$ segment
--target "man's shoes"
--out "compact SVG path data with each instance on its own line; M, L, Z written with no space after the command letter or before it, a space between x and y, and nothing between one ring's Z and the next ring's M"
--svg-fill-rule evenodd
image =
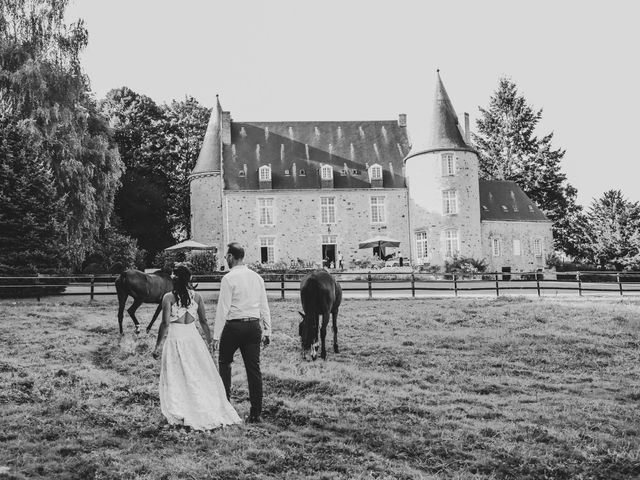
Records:
M262 423L263 421L260 415L250 415L245 418L245 423Z

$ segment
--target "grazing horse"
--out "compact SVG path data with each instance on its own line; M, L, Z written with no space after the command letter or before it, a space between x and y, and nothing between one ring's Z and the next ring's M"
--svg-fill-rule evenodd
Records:
M315 270L302 278L300 288L301 303L304 313L299 312L302 317L299 327L299 334L301 339L304 360L310 352L312 360L317 359L318 343L318 331L320 328L321 350L320 357L326 360L325 336L330 312L332 316L333 344L335 354L339 352L337 337L337 321L338 311L342 298L342 290L340 286L330 274L324 270ZM322 314L322 324L319 326L319 318Z
M156 303L158 306L151 321L145 330L148 334L152 326L162 309L162 299L165 293L173 291L173 282L170 275L160 270L149 274L133 269L129 269L122 272L115 282L115 285L119 303L118 318L120 334L123 334L123 320L125 304L130 295L134 300L133 303L127 310L135 325L135 333L140 333L140 326L135 313L142 303Z

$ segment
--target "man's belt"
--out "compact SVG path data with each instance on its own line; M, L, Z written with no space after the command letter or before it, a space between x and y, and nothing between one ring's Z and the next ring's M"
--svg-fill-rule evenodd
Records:
M228 319L227 322L242 322L259 321L259 318L253 317L243 317L245 318L240 318Z

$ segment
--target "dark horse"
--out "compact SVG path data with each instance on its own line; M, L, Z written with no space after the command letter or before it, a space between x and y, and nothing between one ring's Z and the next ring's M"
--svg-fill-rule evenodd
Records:
M299 327L299 334L301 338L304 360L310 352L313 361L317 358L318 345L318 330L320 330L321 348L320 358L326 359L326 350L325 345L326 331L330 312L332 317L333 342L334 352L338 354L337 327L338 310L342 299L342 290L340 286L330 274L324 270L315 270L302 278L300 288L301 303L304 313L299 312L302 317ZM319 318L322 314L322 324L319 326Z
M118 315L118 319L120 334L123 334L123 320L125 304L130 295L134 300L133 303L127 310L135 325L135 333L140 333L140 326L135 314L136 310L144 303L156 303L158 306L151 321L145 330L148 334L152 326L162 309L162 299L164 294L173 290L173 282L169 274L160 270L149 274L133 269L128 269L123 271L115 281L115 285L119 304Z

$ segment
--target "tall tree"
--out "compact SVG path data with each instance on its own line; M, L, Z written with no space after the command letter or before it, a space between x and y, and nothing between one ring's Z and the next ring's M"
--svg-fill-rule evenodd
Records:
M39 158L38 151L24 131L5 117L0 119L0 270L7 273L25 271L45 271L59 268L63 262L63 229L65 225L65 216L63 202L53 185L53 174L50 168Z
M570 255L578 254L578 233L573 226L581 208L576 202L577 190L566 181L566 175L561 172L561 161L565 154L565 150L552 148L553 132L540 138L535 135L536 128L542 117L542 109L535 110L518 91L516 84L509 79L501 78L498 88L490 99L488 109L480 108L480 117L477 121L477 134L473 134L473 141L480 154L480 168L481 176L488 179L511 180L519 184L525 192L545 213L553 223L553 231L556 248Z
M169 191L169 180L172 168L168 158L165 133L166 121L163 110L151 98L137 93L126 87L110 90L101 104L101 111L107 117L114 130L114 134L126 171L122 179L122 187L118 192L115 203L116 213L120 220L122 229L137 240L139 246L147 251L150 257L174 242L171 232L168 209Z
M188 177L195 166L206 130L211 110L203 106L193 97L187 97L181 101L173 101L169 106L163 106L166 120L165 138L169 192L168 212L170 226L175 240L180 241L190 238L190 190Z
M0 8L0 110L23 128L38 155L24 161L32 161L36 158L51 169L55 189L64 203L63 210L67 213L65 239L68 257L74 264L79 265L85 253L91 247L100 228L108 224L122 168L116 147L107 124L98 113L90 91L88 80L82 72L79 56L87 44L88 35L82 21L68 25L64 21L64 14L69 0L1 0Z
M602 197L593 201L584 215L584 221L582 222L583 242L582 258L597 265L602 268L612 266L618 270L625 268L635 268L639 267L640 247L640 203L627 200L619 190L611 190L604 193Z

